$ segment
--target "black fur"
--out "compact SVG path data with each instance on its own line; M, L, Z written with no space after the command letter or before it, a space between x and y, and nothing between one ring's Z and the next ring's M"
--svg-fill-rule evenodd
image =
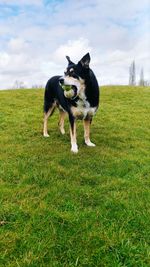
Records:
M45 88L44 103L44 112L47 113L48 111L54 103L56 100L58 104L59 103L60 103L63 109L68 112L69 111L68 106L68 100L65 98L63 90L61 86L60 85L59 78L60 80L61 76L55 76L48 80L48 81Z

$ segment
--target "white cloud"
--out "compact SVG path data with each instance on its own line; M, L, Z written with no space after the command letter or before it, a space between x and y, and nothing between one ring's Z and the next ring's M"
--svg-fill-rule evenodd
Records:
M9 60L9 56L6 52L2 52L1 54L0 52L0 69L2 69L6 66L8 65Z
M78 40L70 40L65 44L59 46L56 50L53 57L53 60L57 60L59 62L64 62L64 59L66 55L69 55L71 57L72 61L79 61L83 56L85 54L88 52L91 52L92 48L90 47L89 42L88 40L83 38L79 38Z
M100 84L119 83L128 83L128 69L132 60L135 60L138 74L143 66L146 79L150 79L150 54L149 47L150 43L149 34L148 0L139 1L135 0L124 2L120 0L89 0L88 2L84 0L71 1L67 0L61 1L50 1L48 5L44 6L44 1L40 0L1 0L1 4L10 9L17 4L19 8L17 12L8 17L1 19L0 38L0 88L8 87L16 80L24 81L29 85L40 83L46 83L46 80L52 75L63 73L67 64L65 56L69 55L73 61L77 62L87 52L91 52L91 66L94 70L99 78Z
M28 47L27 41L26 43L23 39L19 38L12 38L14 39L10 39L10 41L8 43L8 49L10 53L12 53L16 54L21 53L29 48Z

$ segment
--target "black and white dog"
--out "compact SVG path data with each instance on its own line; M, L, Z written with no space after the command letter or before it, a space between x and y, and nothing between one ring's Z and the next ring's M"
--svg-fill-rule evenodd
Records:
M77 64L73 63L68 56L66 57L68 61L68 66L63 76L55 76L48 80L45 90L44 101L44 124L43 135L48 138L48 134L47 127L48 118L53 112L56 106L60 112L59 127L62 134L66 133L65 132L64 127L64 123L65 115L68 114L70 125L71 149L72 152L77 153L78 149L76 138L76 119L82 119L84 124L84 134L85 144L88 146L96 146L90 140L90 125L92 121L93 116L96 112L98 108L99 102L99 88L97 80L93 72L89 67L90 59L89 53L87 53ZM70 85L74 93L73 97L69 98L65 96L64 91L62 88L63 85Z

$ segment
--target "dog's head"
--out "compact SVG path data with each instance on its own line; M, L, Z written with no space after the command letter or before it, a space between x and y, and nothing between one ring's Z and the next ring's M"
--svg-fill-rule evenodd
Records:
M80 92L84 87L85 89L85 80L87 75L89 71L90 55L88 52L80 61L76 64L71 61L69 56L66 56L68 63L68 65L66 70L64 73L64 77L63 75L60 79L60 83L63 85L69 85L73 87L71 88L75 91L75 95L78 96Z

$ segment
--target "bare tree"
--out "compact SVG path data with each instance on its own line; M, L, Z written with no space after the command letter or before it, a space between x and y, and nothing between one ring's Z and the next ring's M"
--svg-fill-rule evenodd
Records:
M24 89L25 87L24 82L16 80L14 83L13 88L14 89Z
M144 86L150 86L150 80L144 80Z
M33 84L31 88L34 89L39 89L44 88L44 85L40 84Z
M136 72L135 65L135 61L133 61L130 66L129 71L129 85L134 86L136 85Z
M145 86L144 73L143 68L142 68L140 73L140 77L139 84L141 86Z

